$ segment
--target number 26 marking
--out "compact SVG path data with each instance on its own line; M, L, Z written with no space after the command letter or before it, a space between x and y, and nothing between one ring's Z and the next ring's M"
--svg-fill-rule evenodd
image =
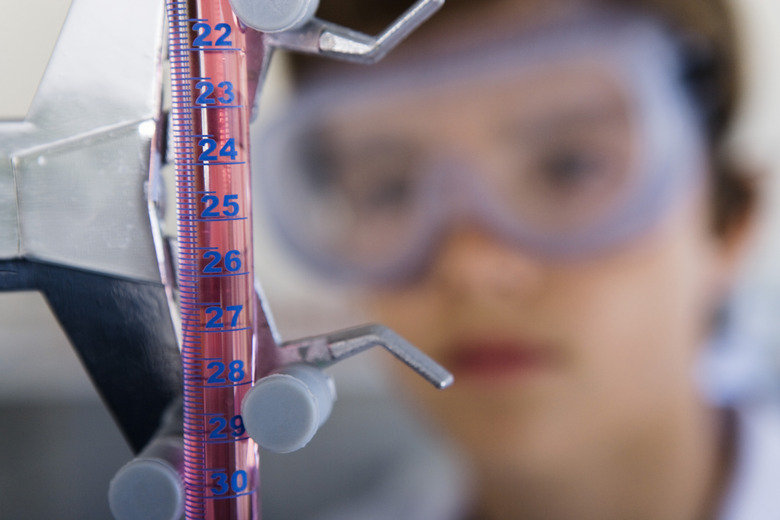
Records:
M223 273L223 268L219 265L221 261L225 270L232 273L236 272L240 269L242 264L240 256L240 251L236 250L228 251L223 260L222 254L217 251L210 251L203 252L203 259L208 261L207 265L203 268L202 272L206 274L219 274Z

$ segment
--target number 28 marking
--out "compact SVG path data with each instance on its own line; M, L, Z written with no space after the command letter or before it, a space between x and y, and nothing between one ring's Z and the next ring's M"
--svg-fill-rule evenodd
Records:
M243 380L245 376L244 366L244 362L240 360L235 360L230 362L227 367L222 361L210 361L206 368L214 372L208 377L207 382L209 384L225 384L228 380L233 383L237 383Z

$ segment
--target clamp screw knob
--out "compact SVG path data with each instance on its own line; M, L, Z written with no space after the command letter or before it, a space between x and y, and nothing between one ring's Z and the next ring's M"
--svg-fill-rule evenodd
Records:
M300 27L312 19L319 4L319 0L230 0L233 10L242 22L256 30L267 33L282 32Z

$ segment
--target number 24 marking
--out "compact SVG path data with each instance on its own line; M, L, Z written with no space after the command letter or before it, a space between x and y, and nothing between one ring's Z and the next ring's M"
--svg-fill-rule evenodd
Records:
M202 162L209 161L218 161L219 157L213 153L217 147L217 143L214 139L206 138L200 139L198 144L203 150L199 156L198 161ZM235 139L230 137L219 150L219 156L226 157L234 161L238 155L238 153L235 147Z

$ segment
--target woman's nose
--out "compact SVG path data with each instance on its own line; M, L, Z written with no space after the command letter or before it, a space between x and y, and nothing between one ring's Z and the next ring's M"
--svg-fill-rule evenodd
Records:
M456 296L464 296L484 298L514 299L532 297L542 286L545 266L543 261L473 225L463 225L452 229L444 238L430 267L430 279L440 290Z

